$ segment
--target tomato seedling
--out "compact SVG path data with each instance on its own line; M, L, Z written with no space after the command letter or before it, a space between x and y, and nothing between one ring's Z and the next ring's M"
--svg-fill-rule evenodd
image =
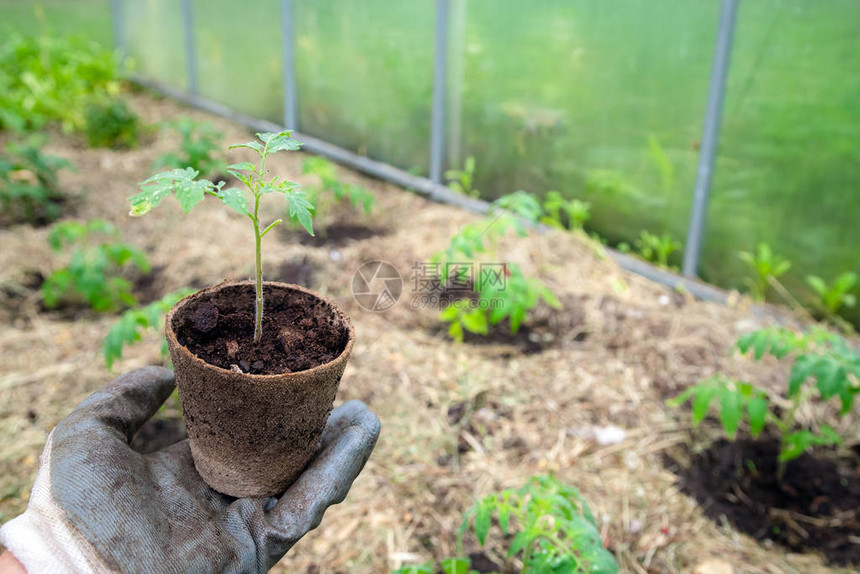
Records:
M261 337L264 308L262 258L262 238L284 220L278 219L262 228L260 217L260 207L262 196L272 193L282 193L288 204L288 217L303 226L309 234L313 235L313 205L297 183L276 177L268 178L266 162L269 155L283 151L297 151L302 144L294 139L290 130L278 133L258 133L254 142L230 145L229 149L246 148L255 152L259 158L259 164L244 162L229 165L226 170L245 185L246 190L235 188L224 189L224 181L216 184L208 180L198 178L199 172L191 168L171 170L157 174L140 184L141 191L130 198L131 216L140 216L150 211L169 195L175 194L184 212L188 212L203 200L205 195L211 195L220 199L224 205L249 218L252 224L255 238L255 319L254 342L258 343Z

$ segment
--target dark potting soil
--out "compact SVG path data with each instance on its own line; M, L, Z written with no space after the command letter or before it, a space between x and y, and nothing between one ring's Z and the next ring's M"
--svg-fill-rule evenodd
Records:
M248 285L240 293L235 290L222 290L217 296L188 307L188 313L176 319L175 330L178 342L203 361L228 370L240 370L245 373L268 375L304 371L332 361L346 348L348 332L334 320L332 309L322 301L308 294L295 291L272 290L268 285L264 287L264 314L262 336L259 343L253 343L255 315L253 285Z
M856 458L831 460L816 457L808 453L789 463L782 481L776 479L778 440L771 438L762 440L719 441L706 450L691 456L689 468L681 468L676 462L667 460L667 464L681 479L683 489L701 504L707 516L719 523L722 515L737 529L761 540L770 539L795 551L811 551L820 553L831 563L843 565L851 564L860 565L860 546L855 541L860 539L860 469Z

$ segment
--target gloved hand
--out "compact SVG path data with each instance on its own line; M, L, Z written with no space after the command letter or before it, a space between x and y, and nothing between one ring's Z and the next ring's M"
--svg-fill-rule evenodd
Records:
M140 455L128 446L134 434L156 411L175 388L172 371L151 366L128 373L81 403L49 436L27 511L0 529L0 541L19 559L31 574L42 572L122 571L139 573L196 572L266 572L306 533L318 526L327 507L342 501L373 450L380 430L379 419L360 401L350 401L332 412L322 437L322 448L301 476L280 498L234 498L215 492L204 483L195 470L187 440L150 455Z

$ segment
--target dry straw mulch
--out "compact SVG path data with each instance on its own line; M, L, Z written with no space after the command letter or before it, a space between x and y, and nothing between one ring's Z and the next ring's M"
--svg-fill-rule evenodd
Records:
M717 435L713 426L692 432L686 413L666 408L663 401L699 379L720 372L778 387L786 367L770 360L758 365L729 353L736 335L769 323L751 313L742 300L731 308L698 302L619 269L590 241L570 234L553 233L503 241L498 256L541 276L566 305L560 314L544 308L532 342L548 346L542 353L527 353L511 344L455 344L446 338L433 311L412 309L411 279L413 262L428 260L462 226L477 217L340 168L343 179L372 189L380 204L369 218L346 209L333 211L323 221L334 231L338 225L365 226L376 232L367 239L300 245L296 230L280 229L265 238L264 263L271 279L302 281L340 302L356 322L358 341L337 400L360 399L368 403L384 422L376 451L345 502L329 510L322 525L294 548L275 571L381 572L407 563L454 555L461 514L478 497L501 488L520 486L531 475L551 472L581 490L596 514L605 543L629 572L688 572L709 559L722 559L744 572L832 572L817 556L792 554L779 547L769 547L707 518L663 464L665 453L689 442L701 448ZM26 286L34 273L46 274L59 263L45 243L47 230L16 226L0 230L0 344L3 348L0 381L0 522L23 511L46 434L79 402L123 371L161 361L157 334L130 349L112 373L105 371L100 344L114 318L79 310L40 312L38 292ZM49 150L74 162L78 169L61 177L63 186L77 195L75 218L105 218L119 225L125 240L146 250L158 271L149 288L162 293L188 285L199 287L224 280L250 277L253 272L253 239L246 220L209 200L185 217L173 200L148 217L130 219L126 199L150 172L153 159L175 144L159 134L134 151L88 150L80 140L54 133ZM398 268L405 281L403 299L386 313L366 313L351 297L350 286L355 269L368 260L386 260ZM225 142L245 141L250 135L240 126L145 95L136 95L131 103L148 123L186 114L213 122L225 132ZM284 154L270 162L275 171L298 181L312 181L301 173L302 154ZM626 439L602 446L594 437L595 426L624 428ZM503 547L491 544L484 552L501 564ZM858 424L850 416L839 427L856 437ZM467 539L467 552L481 551L474 539ZM158 416L178 416L175 404Z

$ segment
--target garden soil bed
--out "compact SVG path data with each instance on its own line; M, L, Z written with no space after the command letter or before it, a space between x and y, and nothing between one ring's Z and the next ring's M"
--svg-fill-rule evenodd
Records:
M438 324L439 308L413 309L412 273L416 263L429 261L463 225L476 222L479 217L340 168L342 182L366 187L379 202L371 216L338 208L315 224L340 240L303 246L296 233L270 233L264 241L263 260L265 277L303 283L338 303L354 321L357 339L335 403L360 398L378 414L384 427L375 452L344 502L328 510L321 526L299 541L273 572L385 572L402 566L455 555L462 514L477 498L502 488L518 487L534 474L552 473L580 490L594 511L603 540L627 573L689 573L708 561L719 560L750 573L850 572L813 552L799 553L747 534L727 521L714 522L682 480L664 466L665 453L685 448L688 454L720 437L717 424L707 421L691 440L688 412L666 408L665 400L697 381L720 372L780 391L788 367L770 358L760 363L730 355L736 336L774 322L752 312L746 299L733 296L729 307L699 302L619 269L598 246L583 236L559 232L502 239L498 252L549 286L565 304L564 312L525 323L522 333L540 339L540 352L527 353L524 343L504 337L480 344L455 344ZM0 523L24 510L48 432L78 403L123 371L162 362L160 333L149 333L107 372L101 356L102 341L117 316L92 313L70 316L40 311L38 291L27 288L36 272L45 278L62 261L46 246L47 228L0 227L0 485ZM212 201L203 202L186 216L171 198L157 212L142 218L129 218L127 199L150 174L153 161L176 145L164 133L132 151L90 150L56 130L47 151L73 161L78 170L61 173L61 186L72 194L76 218L110 220L121 230L122 240L145 250L159 272L150 286L142 286L147 299L187 286L195 288L254 276L253 237L247 219ZM351 296L352 278L364 261L389 261L404 279L401 300L386 312L365 312ZM214 123L225 133L224 145L253 137L243 127L145 94L131 95L130 105L149 124L185 116ZM316 178L302 175L303 153L286 153L269 158L273 175L312 185ZM465 549L510 572L519 566L507 560L497 531L485 547L467 535ZM840 424L824 409L811 408L799 414L802 423ZM851 445L860 437L860 421L848 417L839 427ZM284 211L271 193L261 209L275 219ZM178 420L182 414L172 399L157 418ZM251 159L238 149L225 158L231 163ZM780 320L801 324L804 319L787 316Z
M679 475L683 490L698 500L707 516L717 522L727 520L734 527L759 540L772 540L796 552L811 551L821 553L828 561L837 564L860 566L860 474L857 457L850 450L848 457L834 460L823 458L826 452L815 455L808 453L789 463L782 481L776 479L778 439L718 441L709 448L691 456L685 453L689 466L683 468L669 458L667 466Z

